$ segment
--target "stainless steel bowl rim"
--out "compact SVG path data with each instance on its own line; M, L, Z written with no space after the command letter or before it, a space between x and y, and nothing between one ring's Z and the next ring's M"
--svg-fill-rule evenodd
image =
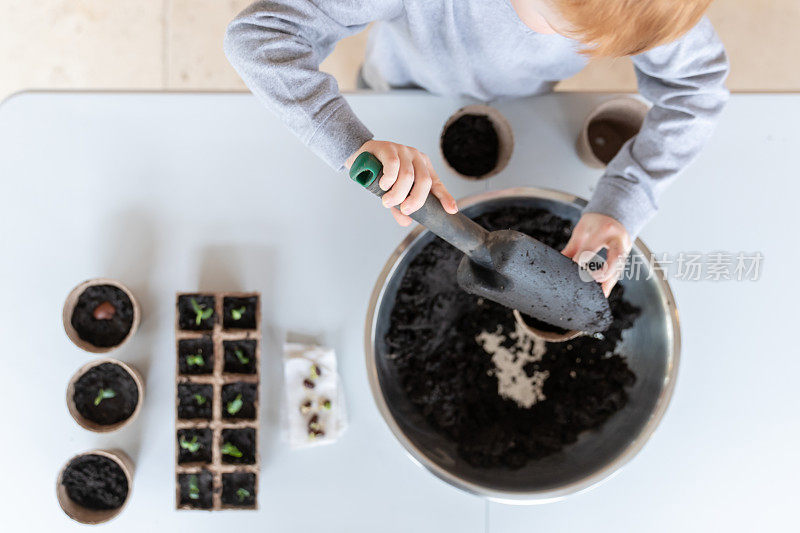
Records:
M679 321L675 300L662 269L654 269L664 301L664 314L672 321L671 364L665 377L665 385L645 426L617 457L602 468L578 480L550 490L534 491L507 491L491 489L460 478L430 460L402 431L392 415L381 390L375 358L375 318L389 279L414 242L427 230L419 225L398 246L387 261L378 278L372 293L367 312L365 328L365 349L367 374L373 397L380 413L395 437L405 449L412 461L423 467L440 479L462 490L500 503L513 504L539 504L559 501L570 495L590 490L614 475L639 452L658 426L669 404L674 390L679 363L681 344ZM458 202L461 209L480 203L497 199L527 197L551 200L583 208L587 203L585 199L560 191L528 187L519 187L481 193L466 197ZM638 237L633 248L646 257L651 258L651 252Z

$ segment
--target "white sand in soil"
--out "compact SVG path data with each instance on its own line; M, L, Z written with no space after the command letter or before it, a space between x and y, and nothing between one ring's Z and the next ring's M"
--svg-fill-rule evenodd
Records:
M497 377L498 383L498 392L500 396L515 401L520 407L529 408L546 398L543 392L543 385L549 375L549 371L534 371L532 375L528 376L524 369L525 364L539 362L546 351L546 342L528 335L519 323L515 323L515 331L509 334L509 338L515 341L513 346L507 348L501 345L507 338L503 333L501 325L493 334L483 330L475 339L491 357L495 368L488 373Z

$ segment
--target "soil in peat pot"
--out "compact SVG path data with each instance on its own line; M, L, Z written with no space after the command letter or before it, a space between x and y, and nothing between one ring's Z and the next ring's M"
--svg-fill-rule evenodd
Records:
M110 285L97 285L86 288L80 295L73 310L70 322L78 335L82 340L97 347L106 348L119 345L130 332L133 322L134 309L131 300L125 292L117 287Z
M226 419L255 419L256 415L255 403L258 396L257 384L253 383L238 382L224 385L223 384L221 393L222 407L222 417Z
M255 464L255 430L251 428L244 428L242 429L223 429L221 433L221 444L222 462L229 464Z
M210 336L206 336L196 339L183 339L178 342L179 372L183 375L195 375L212 374L214 366L214 349L212 340Z
M447 127L441 139L441 146L443 155L452 168L464 176L479 177L491 172L497 165L499 156L499 138L492 122L486 115L474 114L467 114L460 117Z
M181 419L211 419L212 415L213 395L213 386L209 384L178 383L178 417Z
M195 474L179 474L178 480L180 495L180 504L199 509L210 509L212 506L212 496L213 492L212 485L213 477L210 471L202 470Z
M210 463L212 459L212 429L204 428L206 429L182 429L177 431L178 459L179 464L199 462L204 463Z
M223 341L224 363L223 372L227 373L242 374L256 374L256 340L237 340L235 341Z
M135 381L125 369L115 363L103 363L89 369L77 379L74 386L73 401L78 412L85 418L97 424L104 425L112 425L127 419L132 415L139 401L139 392Z
M255 503L256 490L255 485L255 474L251 473L237 472L233 473L222 473L222 492L221 497L222 503L226 505L246 507L252 507Z
M223 327L226 329L256 329L256 313L258 298L254 296L250 297L225 297L223 300Z
M640 310L624 300L623 288L617 285L608 299L614 319L609 329L596 337L581 337L562 343L545 343L521 334L510 309L466 293L456 285L456 270L463 254L437 238L412 260L401 281L385 341L402 387L410 400L439 432L457 443L459 454L475 467L522 467L529 461L555 453L576 440L580 432L601 426L608 418L627 404L627 389L636 379L623 358L613 353L624 329L631 327ZM516 207L490 212L475 219L488 230L513 229L526 233L560 251L571 233L571 223L544 210Z
M212 295L191 294L193 295L183 295L178 298L178 304L179 327L182 330L197 331L205 331L212 330L216 322L215 303L215 297Z
M587 128L587 133L590 146L593 153L603 164L608 164L616 155L626 142L638 133L638 128L622 122L609 119L601 118L590 122Z
M62 483L70 499L77 504L85 508L95 510L110 510L119 508L125 501L129 489L127 479L123 470L116 462L104 456L91 454L75 458L66 466L62 479Z

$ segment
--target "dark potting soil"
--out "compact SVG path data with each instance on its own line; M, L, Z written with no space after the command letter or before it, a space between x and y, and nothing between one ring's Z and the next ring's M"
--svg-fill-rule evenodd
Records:
M526 409L498 394L498 384L492 359L475 339L482 331L499 332L506 336L503 346L510 347L515 343L507 337L516 329L512 311L500 305L465 293L456 284L456 270L463 254L438 238L425 247L411 262L401 282L385 339L401 384L409 399L439 432L456 443L460 456L476 467L522 467L529 461L557 452L577 439L580 432L601 426L610 416L625 406L628 399L626 388L634 383L635 377L623 358L613 352L624 330L631 327L640 310L623 299L623 287L617 285L608 299L615 320L601 338L581 337L562 343L549 343L541 361L527 364L524 370L531 377L536 370L550 372L542 388L546 398ZM508 208L483 215L476 220L489 230L512 229L524 232L559 250L563 248L571 232L571 223L546 211L526 208Z
M210 337L205 336L198 339L188 339L180 340L178 344L178 352L179 370L181 374L188 375L196 375L209 374L213 373L214 363L214 354L213 343Z
M84 418L101 425L112 425L127 419L132 415L139 401L139 393L135 381L127 371L115 363L104 363L91 368L77 379L74 386L73 400L78 411Z
M67 466L63 474L62 483L70 499L77 504L88 509L97 510L110 510L119 508L125 501L129 490L128 482L124 472L117 463L105 456L90 454L73 459Z
M194 294L192 295L183 295L178 298L179 328L183 330L204 331L211 330L216 322L215 299L214 295L206 295ZM196 309L194 304L198 305Z
M472 114L467 114L460 117L447 127L442 137L441 142L442 153L450 166L462 175L474 177L480 177L492 171L497 166L499 155L499 138L492 122L486 115Z
M638 133L638 129L622 122L606 119L600 119L590 122L587 129L588 139L593 153L599 160L606 164L610 162L628 140Z
M256 329L256 311L258 302L258 298L254 296L252 297L225 297L223 300L223 327L226 329Z
M225 444L231 444L242 453L240 458L228 453L222 453L222 462L230 464L255 464L255 430L251 428L244 428L242 429L223 429L221 433L221 448L224 452Z
M126 293L117 287L109 285L88 286L79 297L71 316L71 325L82 340L98 347L112 347L121 343L132 329L134 311L132 302ZM95 318L95 310L102 305L102 309L108 308L108 312L98 313L99 318ZM108 303L113 307L113 311L109 308Z
M213 476L208 470L202 470L196 474L178 474L178 480L180 495L180 505L186 505L194 508L205 509L210 509L212 506L212 496L213 492L212 485Z
M178 417L182 419L211 419L212 415L213 391L213 385L186 383L178 383Z
M223 371L226 373L251 374L256 374L256 340L238 340L236 341L223 341L224 361L224 367Z
M221 394L222 402L222 417L226 419L256 419L256 413L255 403L258 395L256 383L251 383L238 382L230 384L223 385ZM241 395L241 403L236 399Z
M178 463L181 464L199 462L206 463L210 463L212 459L212 429L186 429L178 430L177 435L178 457Z
M222 490L221 499L223 504L232 506L251 507L255 504L256 497L255 474L238 472L232 473L222 474Z

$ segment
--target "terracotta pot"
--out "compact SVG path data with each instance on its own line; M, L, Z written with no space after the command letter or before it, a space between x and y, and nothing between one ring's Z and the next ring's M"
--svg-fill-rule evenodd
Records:
M139 372L134 368L118 360L110 358L104 358L99 360L88 363L84 365L73 375L68 384L66 395L67 406L71 415L80 426L91 431L101 433L106 433L118 430L133 421L139 413L144 399L144 382ZM89 370L94 367L105 363L111 363L121 367L130 375L136 384L138 393L138 401L132 414L126 419L111 425L102 425L87 419L78 411L74 401L75 385L78 379Z

